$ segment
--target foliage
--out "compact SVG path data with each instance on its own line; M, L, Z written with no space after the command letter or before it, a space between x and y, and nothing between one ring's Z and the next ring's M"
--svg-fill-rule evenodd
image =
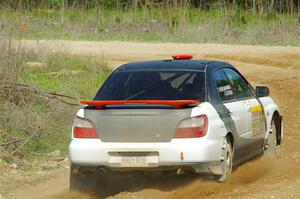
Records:
M107 9L102 7L86 9L67 7L64 11L53 9L42 9L38 8L28 11L26 10L14 11L7 9L0 10L0 25L1 29L0 36L7 37L11 35L11 30L18 29L18 34L24 38L29 39L56 39L79 40L111 40L140 41L175 42L184 42L203 43L207 42L220 43L256 44L279 45L300 45L300 29L298 16L293 14L283 14L269 11L267 14L255 14L251 11L247 11L241 8L212 8L209 10L202 10L198 8L177 5L168 7L146 7L126 9ZM26 29L21 29L23 23L27 24Z
M300 3L298 0L182 0L184 1L178 0L167 1L163 0L97 0L32 0L27 0L29 1L21 0L12 1L6 0L0 0L0 4L2 7L11 8L15 10L20 9L49 8L59 8L64 7L81 8L88 9L98 7L113 9L124 9L142 7L156 7L179 6L189 6L197 8L203 10L209 10L215 8L224 8L228 9L233 8L238 8L244 10L250 10L254 13L266 13L270 12L275 11L279 13L296 13L299 11Z
M102 82L110 72L107 68L105 63L100 59L93 59L84 57L59 55L55 54L46 54L42 52L26 52L22 47L21 43L17 45L17 49L10 46L16 46L2 41L0 48L3 52L0 58L0 110L1 114L0 119L0 156L10 160L21 158L39 157L56 149L66 152L70 136L72 122L75 112L79 108L78 103L79 99L88 99L92 98Z

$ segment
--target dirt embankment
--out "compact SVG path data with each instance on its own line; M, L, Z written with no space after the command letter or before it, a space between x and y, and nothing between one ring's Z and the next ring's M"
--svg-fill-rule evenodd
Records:
M228 182L220 184L191 175L171 177L157 177L149 179L135 176L131 176L113 181L105 187L105 198L118 198L122 199L131 198L179 198L270 198L300 198L300 118L300 47L275 47L208 44L159 44L116 42L87 42L65 41L26 41L27 47L34 50L47 49L52 52L103 57L114 67L126 62L153 59L168 59L173 53L189 53L194 55L196 59L217 59L229 61L239 69L253 85L266 85L270 87L272 96L279 105L284 118L285 139L278 159L261 158L247 162L237 168ZM48 199L57 198L103 198L103 196L95 195L69 194L67 190L68 184L68 170L63 170L56 177L34 185L29 184L12 192L9 198L44 198Z

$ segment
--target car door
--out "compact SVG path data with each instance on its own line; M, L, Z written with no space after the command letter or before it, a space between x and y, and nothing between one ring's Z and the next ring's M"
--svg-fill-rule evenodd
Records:
M245 126L246 131L240 132L241 139L243 139L244 143L245 154L254 153L261 150L263 143L264 136L265 132L265 121L263 107L256 97L254 91L250 85L237 71L232 68L223 68L223 69L231 84L233 88L237 98L237 102L232 106L239 106L244 107L244 112L239 114L245 114L241 117L245 120L241 123Z
M242 137L249 132L248 125L248 120L247 109L244 102L238 99L234 89L229 79L221 67L214 72L214 79L217 90L217 95L219 98L219 100L225 107L229 112L229 116L233 122L234 127L235 128L231 129L232 133L236 134L237 138L235 141L235 157L238 158L247 154L247 147L248 140Z
M235 124L238 134L241 135L247 133L248 130L247 125L247 121L246 123L247 118L245 105L242 101L238 101L233 88L228 78L224 72L223 69L217 69L214 74L214 78L216 83L218 95L221 102L225 105L228 110L230 114L230 116L233 120Z

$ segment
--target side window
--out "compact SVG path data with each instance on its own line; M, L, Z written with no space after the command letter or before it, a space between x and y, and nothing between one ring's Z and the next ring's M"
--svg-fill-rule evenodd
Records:
M250 97L254 97L252 90L250 86L235 70L228 68L224 68L224 70L234 88L235 92L237 95L239 99L247 98Z
M229 81L227 77L222 69L219 69L215 71L214 76L214 80L215 80L219 96L221 101L227 101L236 99L236 97L231 86Z

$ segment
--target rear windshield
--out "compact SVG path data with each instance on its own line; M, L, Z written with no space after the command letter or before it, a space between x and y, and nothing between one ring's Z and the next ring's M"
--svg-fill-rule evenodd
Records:
M95 100L173 100L194 99L198 99L203 102L205 98L205 76L203 72L187 71L123 71L121 72L119 71L114 73L108 78L104 84L100 89L96 95Z

